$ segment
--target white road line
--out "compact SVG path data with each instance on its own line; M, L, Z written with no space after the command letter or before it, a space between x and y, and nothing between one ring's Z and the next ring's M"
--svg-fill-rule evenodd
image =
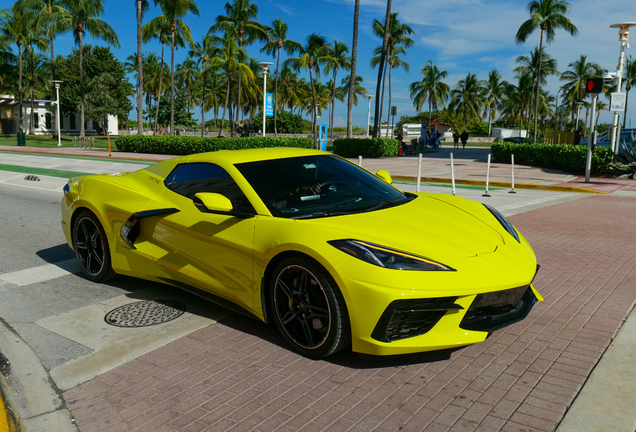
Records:
M18 286L24 286L53 279L64 276L81 272L76 259L70 259L53 264L49 264L0 275L0 282L11 283Z

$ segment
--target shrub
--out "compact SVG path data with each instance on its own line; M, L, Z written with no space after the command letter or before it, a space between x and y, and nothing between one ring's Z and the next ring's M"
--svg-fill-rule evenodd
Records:
M511 154L515 154L515 163L540 167L557 169L574 174L584 174L587 155L587 146L554 144L529 144L495 143L490 148L495 161L501 163L511 163ZM613 155L611 149L604 147L596 147L593 154L591 170L592 174L607 174L609 165L613 160Z
M359 156L368 157L394 157L398 155L399 144L398 140L382 138L356 139L343 138L334 140L333 145L333 153L345 157L355 157Z
M274 147L287 147L314 148L313 140L306 138L249 137L237 138L198 137L166 136L122 135L114 141L117 150L125 152L182 155L222 150Z
M277 132L285 134L302 134L305 125L302 116L283 110L277 110ZM262 112L258 112L253 119L253 128L255 132L262 128ZM268 116L266 119L266 134L274 133L274 123L273 116Z

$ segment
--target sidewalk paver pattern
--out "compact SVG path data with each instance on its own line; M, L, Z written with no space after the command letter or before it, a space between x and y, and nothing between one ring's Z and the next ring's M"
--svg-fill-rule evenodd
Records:
M524 213L510 218L532 244L542 267L534 284L546 299L532 310L527 319L495 333L484 342L464 349L390 358L362 358L345 352L327 360L313 361L287 350L275 329L237 315L193 333L70 390L63 395L82 432L107 431L295 430L468 431L553 431L635 303L636 293L634 289L636 242L636 200L606 196L593 196Z

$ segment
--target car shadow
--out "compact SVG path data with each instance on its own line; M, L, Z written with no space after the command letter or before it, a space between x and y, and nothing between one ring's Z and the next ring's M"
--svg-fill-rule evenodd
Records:
M62 243L62 244L48 248L37 251L36 254L38 257L49 263L54 264L63 261L75 258L75 253L66 243Z

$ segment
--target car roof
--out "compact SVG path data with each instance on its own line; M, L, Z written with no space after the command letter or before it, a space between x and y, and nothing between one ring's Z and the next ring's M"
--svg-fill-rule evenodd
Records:
M196 154L182 157L178 163L212 163L221 164L226 163L235 164L258 161L316 155L326 155L330 153L317 150L288 147L274 147L272 148L246 149L236 150L223 150Z

